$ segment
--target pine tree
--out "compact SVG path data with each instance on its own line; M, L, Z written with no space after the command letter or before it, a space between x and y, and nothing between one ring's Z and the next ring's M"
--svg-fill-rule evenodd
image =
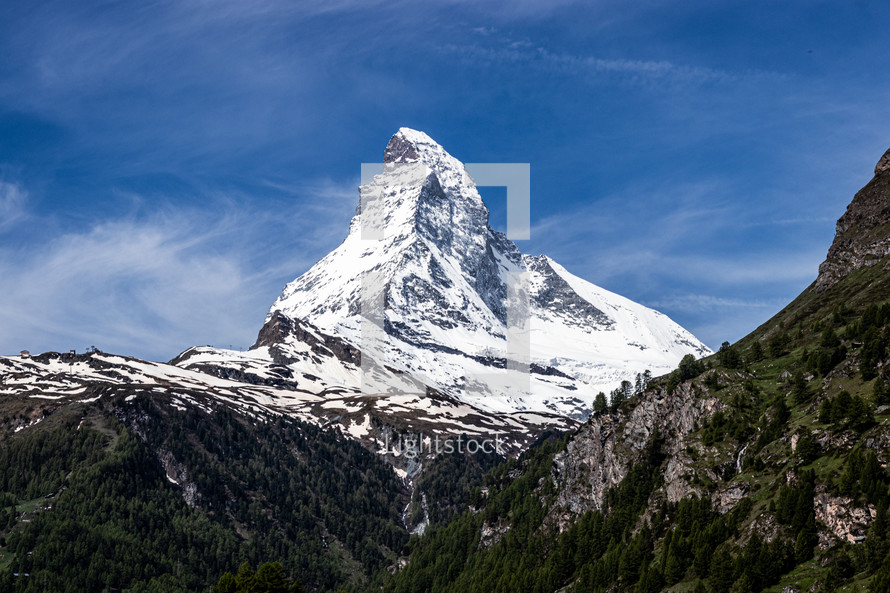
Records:
M728 369L738 369L742 367L742 358L736 350L730 346L729 342L724 341L722 344L717 354L717 359L720 365Z
M869 592L872 593L887 593L890 589L890 563L887 563L875 576L870 585Z
M798 534L795 543L795 559L797 563L805 562L813 557L813 552L815 547L818 543L818 534L814 516L810 516L805 525Z
M714 593L728 593L735 579L735 573L733 560L729 553L725 550L718 550L713 556L711 563L709 581Z
M829 327L824 330L821 338L820 345L824 348L834 348L840 345L840 341L833 329L834 328Z
M844 422L848 417L853 400L851 394L845 390L841 390L834 399L832 405L831 421L838 424Z
M661 574L658 568L650 565L644 565L641 571L641 576L636 588L636 593L658 593L662 588L662 581Z
M781 394L777 394L773 401L774 411L775 409L774 418L774 426L779 429L784 426L789 419L790 419L791 413L786 402L785 397Z
M662 553L661 564L662 572L665 572L668 561L670 554L670 548L674 535L675 529L671 529L666 532L662 544Z
M872 396L874 404L879 405L890 403L890 393L884 380L880 376L874 383Z
M640 569L645 559L647 550L643 549L642 537L636 536L624 550L619 561L619 578L625 583L634 583L639 579L640 573Z
M888 542L888 513L886 501L879 505L876 517L869 529L865 543L867 561L870 570L876 570L881 567L890 550L890 542Z
M235 578L237 589L240 590L252 592L254 590L256 583L256 575L248 562L244 562L239 568Z
M862 464L860 449L855 449L848 454L843 473L841 476L838 486L841 494L848 496L855 497L859 494L858 480L860 476Z
M798 441L796 451L801 461L801 465L807 465L816 459L818 452L818 446L814 439L809 434L803 434Z
M764 352L762 347L759 341L755 340L751 347L750 352L750 358L752 362L756 362L762 360L764 357Z
M794 509L794 514L791 523L792 530L798 532L806 526L810 520L814 520L814 473L811 471L807 472L803 472L800 477L800 485L798 486Z
M681 360L678 366L679 376L679 381L682 382L696 377L705 371L705 366L700 360L696 360L692 354L686 354Z
M593 403L593 411L596 413L601 413L606 410L608 405L605 394L603 392L599 392L596 396Z
M626 380L622 380L620 386L622 392L625 400L630 398L634 395L633 386L630 381Z
M860 432L874 424L874 419L868 405L862 397L857 394L852 399L848 416L850 427Z
M677 556L676 554L669 554L665 569L664 580L667 585L672 585L677 583L682 579L685 574L685 568L681 560Z
M821 403L818 419L819 423L828 424L832 422L832 400L829 398L827 398Z
M276 562L272 563L267 562L260 566L256 574L256 580L255 591L258 593L288 593L288 586L283 567L280 563Z
M801 370L797 370L793 376L792 383L792 397L797 404L801 404L807 402L810 397L809 388Z
M746 572L733 584L730 590L730 593L754 593L760 590L756 589L749 574Z
M702 540L695 548L695 553L693 562L693 566L695 573L699 578L703 579L708 577L710 569L711 557L712 549L706 540Z
M237 593L238 587L235 578L230 572L225 572L216 585L212 589L212 593Z
M787 333L781 332L772 336L767 343L769 354L774 358L779 358L785 353L790 342L790 338Z
M617 410L617 409L626 399L624 390L619 387L613 390L610 394L610 404L613 410Z
M860 482L862 491L871 501L875 501L880 494L883 472L874 450L870 450L862 466L860 474Z

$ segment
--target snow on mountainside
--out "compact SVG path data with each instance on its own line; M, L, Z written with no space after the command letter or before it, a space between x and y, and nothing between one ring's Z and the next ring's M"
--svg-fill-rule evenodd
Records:
M399 470L410 473L417 469L418 460L396 455L383 444L394 435L406 432L448 436L461 435L482 439L497 435L505 453L518 453L526 447L547 427L567 430L577 423L570 419L527 412L486 416L474 408L433 392L424 397L406 394L383 398L366 396L353 389L345 389L308 373L297 373L287 366L270 361L271 348L262 347L246 352L232 351L201 347L189 349L173 362L183 365L159 363L99 352L80 354L45 353L31 357L0 356L0 398L7 404L16 400L25 402L32 419L27 424L22 422L17 431L39 422L62 406L95 402L102 398L121 398L127 401L144 394L182 409L192 406L208 412L219 403L256 418L281 414L322 426L338 426L342 433L360 441L387 458ZM320 350L308 356L317 360L322 368L335 368L334 358ZM335 376L332 383L343 379Z
M548 257L527 257L505 236L488 225L488 211L464 165L422 132L402 128L392 137L384 153L384 172L360 188L361 202L344 243L286 287L267 315L267 324L279 315L308 323L343 340L390 369L455 398L492 412L531 410L583 416L598 391L608 391L646 369L657 375L672 370L685 353L703 356L711 351L668 317L598 287L571 274ZM509 278L528 278L528 325L532 374L528 390L486 385L482 397L470 392L479 387L474 377L496 374L504 364L507 340ZM369 289L382 291L384 333L363 342L362 299ZM283 335L281 348L297 347L301 340Z
M648 369L656 376L673 370L684 355L692 353L696 358L711 354L710 350L686 330L661 313L594 285L568 272L545 255L537 258L526 256L525 260L532 271L534 303L532 325L532 353L534 358L561 370L598 390L608 391L623 379L631 379L632 373ZM585 313L590 320L592 310L602 315L585 324ZM562 293L555 299L551 296L558 291Z
M267 349L265 358L290 368L294 373L320 377L331 386L367 395L436 392L486 413L536 412L584 418L597 391L608 391L646 369L657 375L672 370L685 354L706 355L711 350L666 316L575 277L549 258L524 256L506 236L488 225L488 211L464 165L422 132L402 128L392 137L384 153L383 172L360 189L360 202L344 242L286 288L271 308L255 348ZM528 310L522 328L528 342L530 378L518 384L504 380L510 319L511 305L525 297ZM263 365L262 356L246 364L211 348L187 350L175 363L229 376ZM378 314L379 332L370 332L368 319ZM377 297L380 310L361 313Z

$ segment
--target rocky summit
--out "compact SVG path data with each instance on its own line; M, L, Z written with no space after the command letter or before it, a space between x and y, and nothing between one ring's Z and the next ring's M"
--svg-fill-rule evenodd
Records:
M374 368L387 379L373 383L353 372L341 373L341 386L372 393L399 390L409 376L416 391L430 389L488 412L531 411L586 418L594 397L647 370L654 376L671 370L686 353L699 357L711 353L703 343L665 316L579 278L548 257L523 255L512 241L489 225L489 212L465 166L424 133L402 127L391 139L384 152L382 173L360 188L360 205L343 243L284 289L267 316L266 325L281 326L281 316L339 338L377 363ZM518 324L525 333L531 379L522 386L483 379L505 371L511 325L509 303L525 298ZM304 337L279 333L276 343L262 343L298 367ZM379 299L381 332L374 336L364 324L372 313L362 313L362 299L373 293ZM229 353L220 353L217 364L224 364ZM212 353L202 350L204 362Z

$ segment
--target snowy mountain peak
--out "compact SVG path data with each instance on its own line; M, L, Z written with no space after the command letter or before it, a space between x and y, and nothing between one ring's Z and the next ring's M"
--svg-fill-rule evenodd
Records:
M290 284L270 309L266 324L275 324L279 352L289 344L304 349L305 334L281 332L282 317L306 323L350 346L399 375L410 377L418 384L491 411L532 410L584 416L598 390L611 391L619 382L647 369L656 374L671 370L687 352L700 356L711 352L688 332L663 315L575 277L547 256L523 256L512 242L488 225L488 210L463 164L423 132L402 127L386 145L382 172L360 188L360 203L345 242ZM510 364L507 355L512 328L510 304L526 300L521 326L530 343L525 346L533 374L525 390L490 386L478 377L491 376ZM362 321L375 316L381 321L381 333L371 340ZM379 304L379 311L362 311L372 293ZM481 386L488 398L475 397Z
M419 162L422 157L421 152L425 148L437 153L444 152L444 149L424 133L413 129L402 127L391 138L384 152L384 163L392 163Z
M384 164L409 163L422 163L434 170L450 169L460 171L464 169L462 163L447 153L444 148L423 132L404 127L402 127L392 136L384 151Z
M382 185L387 188L412 187L438 184L439 188L431 188L430 194L458 204L470 205L483 210L487 220L487 210L462 162L450 155L444 148L423 132L402 127L392 136L384 151L383 160L383 178L370 186ZM391 207L392 203L388 202L383 207Z

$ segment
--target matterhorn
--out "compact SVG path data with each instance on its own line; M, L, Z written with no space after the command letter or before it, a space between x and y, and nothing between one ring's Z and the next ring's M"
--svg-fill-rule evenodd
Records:
M578 417L588 414L594 397L645 371L657 376L673 369L684 355L705 356L711 350L668 317L574 276L548 256L523 255L512 241L489 225L489 212L465 166L424 133L403 127L391 139L385 149L381 173L360 188L360 202L344 242L285 288L270 310L254 352L335 386L378 397L433 391L487 413L535 412ZM308 351L306 341L322 337L340 344L339 369L330 370L330 361ZM205 363L231 363L232 353L192 352L188 358Z

